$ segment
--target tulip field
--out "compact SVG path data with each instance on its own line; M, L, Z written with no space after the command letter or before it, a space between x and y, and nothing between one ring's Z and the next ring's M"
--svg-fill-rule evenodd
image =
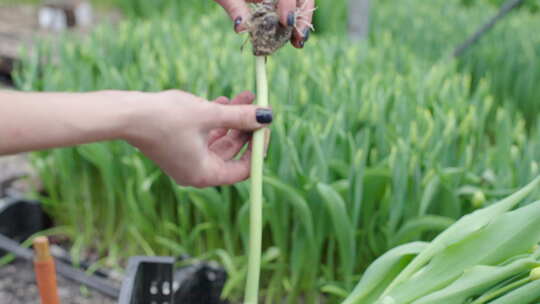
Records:
M330 0L320 0L316 30L302 51L286 46L267 60L269 97L275 116L263 177L263 228L260 303L533 303L540 298L539 276L540 256L538 248L540 217L540 185L540 110L540 34L540 15L533 7L516 10L458 59L451 56L452 51L498 10L496 5L479 1L432 0L372 1L370 35L366 41L350 41L340 25L346 9L341 0L332 14ZM224 266L229 276L222 296L236 303L242 299L247 270L249 226L249 181L230 186L200 189L179 186L134 148L121 141L34 152L31 158L46 191L36 193L55 222L54 233L65 235L70 241L74 259L85 259L87 252L93 252L93 267L124 269L127 258L136 255L187 255L195 259L214 260ZM132 90L149 91L181 89L211 100L255 89L255 60L248 46L241 48L247 36L234 34L230 20L216 4L210 3L189 11L188 4L161 18L158 13L138 17L135 10L117 25L101 25L84 39L65 34L60 43L41 41L35 52L27 52L14 78L20 90L54 91Z

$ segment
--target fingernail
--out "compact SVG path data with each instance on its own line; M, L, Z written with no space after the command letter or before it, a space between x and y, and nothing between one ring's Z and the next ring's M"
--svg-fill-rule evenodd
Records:
M241 16L237 17L234 21L234 29L237 33L238 32L238 28L242 22L242 17Z
M311 29L310 28L306 28L303 33L303 41L304 43L307 42L310 36Z
M271 109L262 109L262 108L256 110L256 121L261 124L268 124L272 122L273 118L273 114Z
M294 12L292 10L287 16L287 22L288 26L293 26L295 25L296 17Z

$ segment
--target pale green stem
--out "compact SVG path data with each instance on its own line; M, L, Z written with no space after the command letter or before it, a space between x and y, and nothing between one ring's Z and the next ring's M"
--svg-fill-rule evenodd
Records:
M514 282L508 285L494 291L490 293L484 295L480 297L470 304L482 304L486 303L499 296L509 291L527 283L532 280L528 277L526 277L522 279Z
M253 136L252 143L251 177L250 208L250 232L249 245L248 268L247 278L244 302L246 304L258 304L258 296L260 272L261 249L262 237L262 183L264 150L264 130L262 129L255 132ZM257 100L257 104L261 107L268 107L268 86L266 74L265 57L256 57Z

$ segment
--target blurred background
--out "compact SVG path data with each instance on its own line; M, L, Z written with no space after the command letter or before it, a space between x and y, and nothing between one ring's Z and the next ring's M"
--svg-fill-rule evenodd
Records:
M269 59L270 101L277 115L265 169L265 190L262 294L265 302L310 303L338 303L350 291L370 262L395 245L419 239L429 240L461 216L490 203L520 187L540 173L540 22L540 1L466 0L318 0L314 20L315 31L303 51L287 46ZM234 34L231 21L217 4L209 0L111 0L46 2L29 0L0 0L0 77L4 88L29 91L88 91L108 89L155 91L177 88L211 99L221 95L230 96L247 89L254 90L254 60L248 48L241 50L246 37ZM40 200L55 224L50 234L63 236L70 255L77 261L90 261L96 268L112 268L121 272L128 257L135 255L182 255L218 261L230 275L222 294L233 301L241 298L246 269L248 184L204 189L178 187L152 163L123 142L110 142L33 153L18 160L23 164L8 173L27 186L8 185ZM482 32L471 44L466 41L492 20L494 25Z

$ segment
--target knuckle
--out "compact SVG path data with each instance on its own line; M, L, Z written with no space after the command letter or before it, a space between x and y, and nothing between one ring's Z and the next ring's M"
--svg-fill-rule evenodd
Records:
M238 118L241 123L241 124L244 129L248 129L253 123L253 120L255 116L250 114L254 111L251 106L247 106L242 109L243 110L238 112L239 117Z
M243 106L234 106L236 107L231 107L223 110L221 114L222 116L222 120L225 124L231 128L245 128L247 124L247 121L245 113Z
M222 124L228 124L229 117L228 108L227 108L224 106L220 105L216 105L216 107L214 107L214 117L211 119L215 119Z

